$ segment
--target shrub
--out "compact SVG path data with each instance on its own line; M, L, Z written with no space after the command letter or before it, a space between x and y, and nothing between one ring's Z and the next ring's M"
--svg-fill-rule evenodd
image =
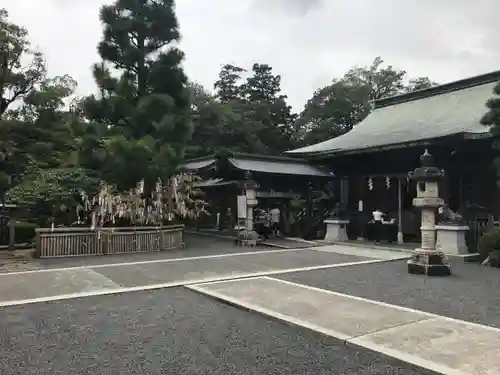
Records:
M500 229L496 228L484 234L483 235L478 242L478 250L483 260L489 256L493 250L500 250Z

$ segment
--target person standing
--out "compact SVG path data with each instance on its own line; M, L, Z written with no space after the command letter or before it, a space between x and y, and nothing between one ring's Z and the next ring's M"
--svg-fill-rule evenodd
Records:
M271 217L271 228L274 236L278 238L280 231L279 232L280 218L280 210L278 207L274 207L276 208L271 209L270 213Z
M381 212L379 208L376 208L376 210L372 212L373 218L373 225L375 241L375 244L380 244L382 235L383 221L384 212Z

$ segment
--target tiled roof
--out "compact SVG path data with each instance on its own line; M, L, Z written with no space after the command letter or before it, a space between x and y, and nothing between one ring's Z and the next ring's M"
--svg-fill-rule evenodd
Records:
M289 151L290 154L310 155L326 153L332 154L358 150L358 151L381 147L435 139L442 137L460 134L481 134L488 133L488 128L480 124L480 120L487 110L485 106L486 101L493 96L493 88L500 78L500 72L494 72L486 75L470 78L418 92L385 99L375 102L375 109L361 122L349 132L341 136L309 146Z

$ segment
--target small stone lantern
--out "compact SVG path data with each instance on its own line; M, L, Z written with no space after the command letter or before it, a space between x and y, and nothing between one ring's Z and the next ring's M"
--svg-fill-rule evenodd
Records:
M435 166L433 157L426 149L424 153L420 158L421 166L409 173L409 179L416 181L417 187L417 196L413 201L413 205L421 210L421 247L415 250L412 259L408 261L408 272L412 274L421 274L431 276L451 275L451 271L450 262L444 253L440 250L436 249L436 216L437 208L443 205L443 201L439 196L438 183L444 176L444 171L439 169Z
M339 203L337 203L331 215L328 219L324 220L326 227L326 231L325 235L324 240L328 242L344 242L348 241L347 228L349 221L346 217L344 210Z

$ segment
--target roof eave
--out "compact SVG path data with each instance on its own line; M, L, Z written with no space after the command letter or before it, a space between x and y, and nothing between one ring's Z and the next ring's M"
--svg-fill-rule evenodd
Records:
M463 139L472 140L487 139L492 137L490 132L475 133L471 132L465 132L461 133L458 133L441 137L401 143L371 147L349 150L343 150L339 149L306 153L301 155L307 159L311 158L338 157L342 156L366 153L386 151L397 149L417 147L430 146L436 143L436 140L443 140L447 138L459 137Z

